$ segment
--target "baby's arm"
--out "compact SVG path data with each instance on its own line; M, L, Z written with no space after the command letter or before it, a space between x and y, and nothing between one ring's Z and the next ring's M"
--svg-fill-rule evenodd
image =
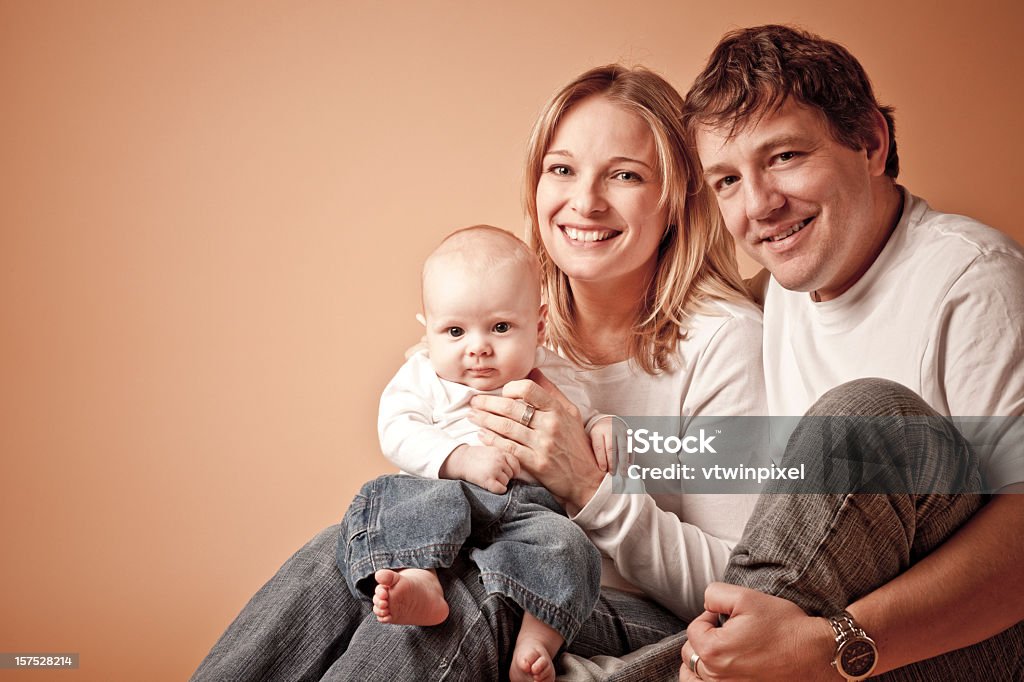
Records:
M472 446L462 443L434 423L433 408L436 401L433 394L437 379L424 353L417 353L408 359L385 389L381 397L378 422L378 430L382 451L386 458L404 471L426 478L445 478L466 480L498 494L505 492L509 480L520 472L518 460L489 446Z
M519 461L515 456L501 451L491 446L472 446L460 443L448 456L440 468L439 478L465 480L497 494L505 494L509 481L520 473Z

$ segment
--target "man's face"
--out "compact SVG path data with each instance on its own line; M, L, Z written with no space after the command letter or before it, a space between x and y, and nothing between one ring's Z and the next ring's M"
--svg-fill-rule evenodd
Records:
M716 197L728 230L750 256L769 270L781 285L790 290L814 292L822 302L839 296L857 281L874 261L887 228L884 214L873 191L873 181L885 172L866 150L853 150L833 140L823 115L816 109L788 100L780 109L754 120L730 138L728 129L699 126L696 137L697 147L706 178Z

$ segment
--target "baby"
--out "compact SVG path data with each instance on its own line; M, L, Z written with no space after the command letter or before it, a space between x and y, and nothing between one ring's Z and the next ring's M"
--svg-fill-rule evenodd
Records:
M448 617L448 605L435 569L450 567L465 543L487 592L504 594L525 609L514 652L510 680L554 680L553 659L563 644L571 641L597 601L600 578L600 554L547 490L532 484L514 456L479 442L478 427L468 420L470 398L482 392L498 393L507 382L525 378L534 367L540 368L579 409L589 432L600 468L615 464L610 419L591 410L571 365L543 346L546 307L541 304L539 262L522 241L501 229L479 225L452 233L427 259L421 277L427 348L412 355L384 390L380 403L379 432L383 453L410 476L386 476L364 485L345 518L339 543L339 566L356 596L372 596L375 614L382 623L428 626L440 624ZM524 404L521 422L528 429L535 408Z

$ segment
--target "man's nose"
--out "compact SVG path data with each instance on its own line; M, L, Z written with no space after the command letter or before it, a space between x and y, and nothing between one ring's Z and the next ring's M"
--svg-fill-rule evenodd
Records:
M744 199L747 218L751 220L763 220L768 218L785 203L785 197L779 190L772 179L755 176L749 176L744 179Z

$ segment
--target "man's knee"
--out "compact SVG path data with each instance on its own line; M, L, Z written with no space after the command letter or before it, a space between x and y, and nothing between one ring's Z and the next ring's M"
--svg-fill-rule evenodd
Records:
M899 383L885 379L872 377L856 379L839 385L826 392L808 411L808 416L832 416L837 415L860 416L938 416L937 412L926 403L918 394Z

